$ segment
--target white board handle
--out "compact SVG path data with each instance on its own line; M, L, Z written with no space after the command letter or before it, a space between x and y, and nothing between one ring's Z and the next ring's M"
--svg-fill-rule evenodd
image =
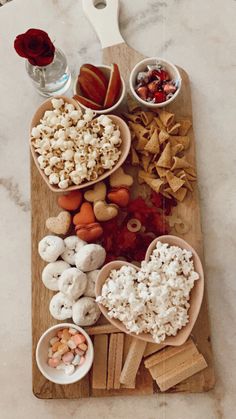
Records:
M119 44L124 42L119 29L119 0L83 0L83 9L85 14L94 28L100 40L103 49L104 48L109 47L113 45ZM95 6L101 3L105 3L105 8L98 8Z

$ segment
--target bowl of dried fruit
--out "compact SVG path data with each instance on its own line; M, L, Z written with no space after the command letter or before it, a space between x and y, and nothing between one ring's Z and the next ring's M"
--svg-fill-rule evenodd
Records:
M125 160L129 152L131 141L131 135L127 124L119 117L115 115L100 115L96 117L95 112L89 109L82 110L77 101L63 96L59 96L47 100L41 104L33 117L30 128L30 147L33 158L37 168L50 189L55 192L66 192L87 187L106 178L121 166Z
M176 99L181 89L181 77L178 68L170 62L162 59L153 57L145 59L137 63L131 72L129 81L130 89L135 99L141 104L152 109L163 107L169 104Z
M91 64L85 64L80 68L80 72L74 84L74 99L78 101L81 107L93 109L98 114L110 113L116 109L120 105L124 98L125 94L125 83L123 79L120 75L119 69L117 64L111 64L111 66L103 65L95 66Z

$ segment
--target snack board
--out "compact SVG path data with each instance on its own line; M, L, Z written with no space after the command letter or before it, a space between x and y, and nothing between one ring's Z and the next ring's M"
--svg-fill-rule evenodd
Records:
M57 322L51 317L48 306L53 293L44 287L41 281L41 275L44 264L38 254L38 241L47 234L45 223L48 218L58 213L57 195L49 190L31 159L31 191L32 213L32 324L33 346L32 358L33 364L33 393L40 398L77 398L95 396L105 396L151 394L160 391L143 361L138 371L135 387L133 382L117 385L117 372L121 367L119 358L114 370L114 364L111 368L112 356L105 349L105 354L96 352L102 369L107 362L109 370L114 372L114 377L108 374L106 386L104 382L104 373L92 369L89 374L77 383L65 386L54 384L46 380L38 370L35 360L35 350L38 339L45 330ZM167 391L174 392L200 392L207 391L214 386L214 377L207 304L207 293L205 288L205 293L199 316L192 332L192 337L200 353L209 365L196 374L194 368L191 377L172 387ZM175 214L185 220L191 221L191 227L187 233L182 236L190 245L194 247L203 262L203 241L200 220L200 211L197 185L195 182L194 192L175 208ZM131 70L137 62L144 58L143 56L123 43L103 49L103 60L104 64L118 63L121 74L127 83ZM179 69L182 79L182 89L177 99L166 110L173 112L178 117L193 119L192 114L190 88L188 77L184 70ZM93 337L95 348L102 342L103 348L108 348L108 340L110 348L115 348L118 340L123 348L123 356L124 360L130 348L134 347L139 344L131 340L130 335L117 334L104 333ZM191 129L188 134L190 138L190 147L186 156L194 163L195 159L195 150L193 130ZM157 349L147 346L144 354L151 355ZM190 343L185 350L192 355L194 351ZM101 317L97 324L107 324L107 320ZM133 190L140 187L136 181ZM124 108L120 110L121 114L125 109L125 103ZM166 388L164 383L161 388ZM164 345L160 345L161 350Z

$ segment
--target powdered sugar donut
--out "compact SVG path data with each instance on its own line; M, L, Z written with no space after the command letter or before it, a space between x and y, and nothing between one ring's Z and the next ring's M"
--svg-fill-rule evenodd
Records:
M53 317L58 320L65 320L72 317L72 304L73 304L63 293L59 292L53 296L50 302L49 309L52 316Z
M87 285L84 294L84 296L91 297L95 297L95 283L97 278L100 271L101 270L95 270L87 273Z
M59 260L55 262L52 262L46 265L42 272L42 280L45 286L49 289L54 291L58 291L59 290L58 281L61 275L66 269L70 268L70 265L64 261Z
M63 272L58 282L59 289L66 297L72 301L74 301L78 299L84 292L86 288L87 284L87 277L85 273L76 268L69 268Z
M95 299L88 297L82 297L72 305L72 317L75 324L82 326L88 326L92 325L97 322L98 318L99 318L101 313L99 308L95 300Z
M87 244L86 242L80 239L77 236L73 235L75 236L70 236L63 240L66 247L64 252L61 254L62 259L71 265L75 265L75 253L77 253L83 246Z
M42 239L41 240L38 245L38 251L40 256L44 261L49 262L55 262L58 258L64 251L65 249L65 245L63 239L57 236L49 235L47 236L46 236Z
M105 249L101 246L97 244L88 244L84 246L83 246L75 256L75 261L76 267L84 272L87 272L95 270L102 266L104 262L106 257L106 253Z

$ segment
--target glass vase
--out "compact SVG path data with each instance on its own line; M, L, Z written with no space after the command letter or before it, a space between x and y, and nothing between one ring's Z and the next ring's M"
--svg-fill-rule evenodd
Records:
M39 66L35 66L26 61L26 69L29 76L34 86L40 95L47 97L64 94L70 86L71 80L71 74L67 64L67 60L65 55L60 49L56 49L53 61L48 65L43 67Z

